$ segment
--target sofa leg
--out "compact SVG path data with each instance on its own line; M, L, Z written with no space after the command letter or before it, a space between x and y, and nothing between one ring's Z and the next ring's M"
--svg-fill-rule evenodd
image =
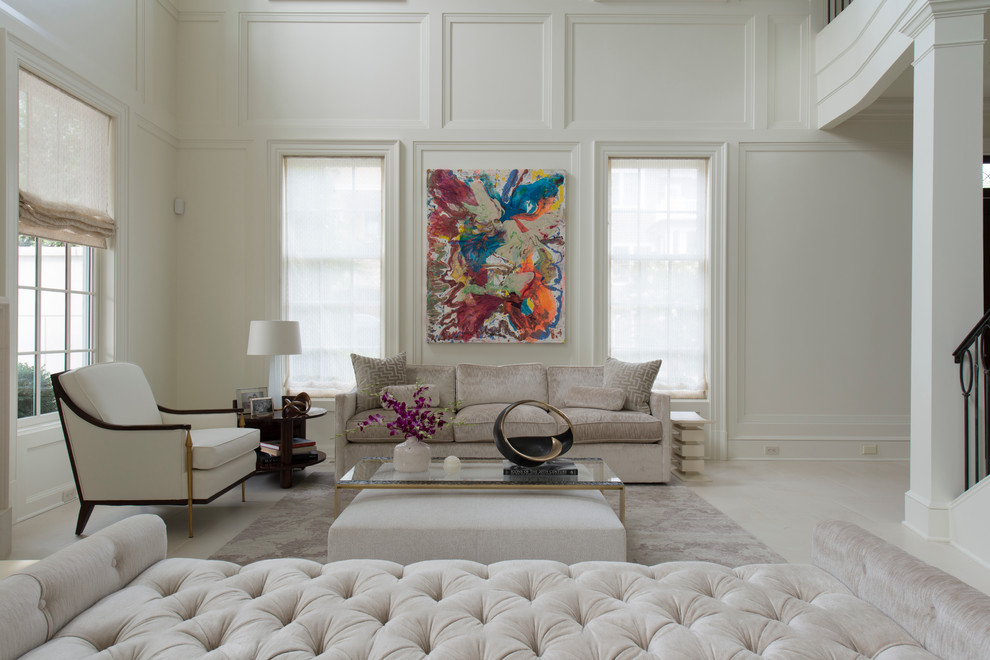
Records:
M77 536L82 534L85 527L95 506L95 505L80 500L80 509L75 532Z

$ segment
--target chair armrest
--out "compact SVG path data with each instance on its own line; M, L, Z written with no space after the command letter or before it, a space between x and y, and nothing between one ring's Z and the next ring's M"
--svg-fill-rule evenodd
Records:
M192 410L176 410L158 406L163 422L167 424L183 424L190 425L192 429L223 428L229 428L238 426L238 409Z

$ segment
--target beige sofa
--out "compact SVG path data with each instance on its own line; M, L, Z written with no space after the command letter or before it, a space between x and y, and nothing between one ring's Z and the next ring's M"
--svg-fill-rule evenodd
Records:
M509 404L521 400L537 400L558 408L568 417L574 429L574 444L567 457L601 457L625 483L654 483L670 481L671 449L670 396L655 392L650 395L648 412L572 405L575 388L604 388L604 366L547 366L537 363L496 366L469 364L447 365L406 365L407 382L430 384L436 406L443 407L457 405L453 423L443 428L430 441L433 456L501 458L492 438L495 417ZM336 396L336 473L338 480L363 456L391 456L393 445L404 438L391 435L384 426L374 426L361 430L357 424L372 414L381 414L387 419L394 419L394 413L379 408L357 411L358 393L354 391ZM565 427L558 417L537 406L521 405L507 415L506 436L548 435L562 431Z
M222 561L166 557L166 528L157 516L141 515L117 523L0 582L0 659L143 658L325 658L473 660L522 659L593 660L619 658L697 660L761 658L912 660L972 660L990 657L990 598L849 523L825 522L815 530L814 565L768 564L731 568L703 562L673 562L650 567L622 562L564 563L540 560L514 560L487 565L463 560L435 560L406 565L380 560L360 559L323 564L295 558L268 559L244 566Z

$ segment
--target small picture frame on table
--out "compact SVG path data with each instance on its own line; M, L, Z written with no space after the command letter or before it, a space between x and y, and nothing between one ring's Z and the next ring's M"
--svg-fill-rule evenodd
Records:
M235 394L235 407L239 407L246 412L250 412L250 401L254 398L263 398L268 396L268 387L250 387L236 389Z
M271 415L274 411L272 397L258 397L250 399L250 412L252 416Z

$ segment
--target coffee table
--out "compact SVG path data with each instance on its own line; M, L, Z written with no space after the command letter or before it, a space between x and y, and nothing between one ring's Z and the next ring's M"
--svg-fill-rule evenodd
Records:
M487 458L460 458L461 469L450 476L444 470L444 458L433 458L428 473L401 473L394 470L392 459L385 457L364 457L336 483L334 489L334 518L339 514L339 490L344 489L362 489L491 490L596 490L601 491L618 490L620 498L620 512L619 519L623 526L625 522L625 485L601 458L571 458L578 469L578 474L565 476L549 475L503 475L503 460Z

